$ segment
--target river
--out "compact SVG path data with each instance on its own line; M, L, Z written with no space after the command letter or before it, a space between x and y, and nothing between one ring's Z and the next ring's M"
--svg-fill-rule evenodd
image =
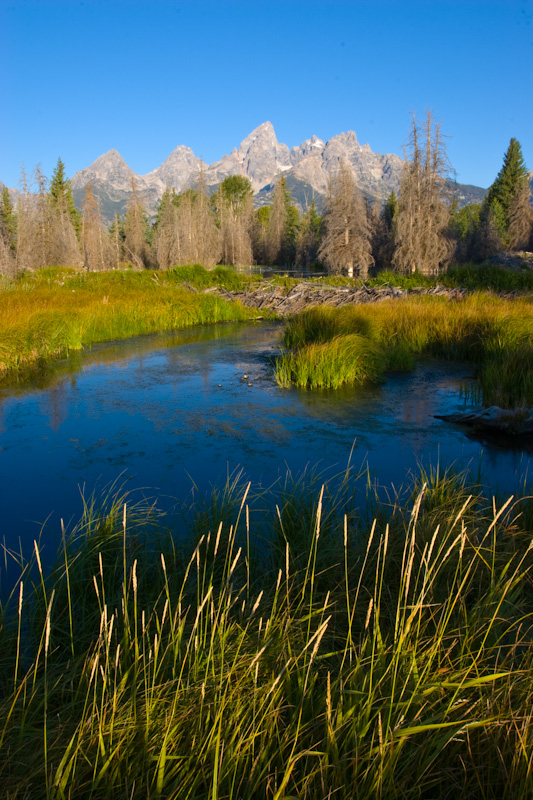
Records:
M4 388L0 394L0 535L8 548L27 550L39 535L49 551L58 545L61 517L66 521L80 517L82 488L89 492L117 480L170 507L191 497L192 481L202 493L239 468L254 485L270 486L290 469L294 473L316 466L329 476L345 469L350 458L355 471L367 465L372 481L399 486L418 464L455 464L458 469L469 469L475 481L479 476L502 495L518 491L531 469L531 451L517 445L513 450L467 437L465 430L433 417L471 407L460 393L461 386L474 380L469 365L422 361L413 372L388 374L381 385L318 391L278 388L272 375L272 357L279 351L282 328L276 322L212 326L103 344L54 364L54 372L38 384Z

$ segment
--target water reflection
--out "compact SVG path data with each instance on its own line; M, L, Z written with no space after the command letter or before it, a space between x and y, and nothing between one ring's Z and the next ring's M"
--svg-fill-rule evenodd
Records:
M21 537L24 547L36 537L44 520L49 519L43 537L55 550L61 518L78 517L81 506L78 486L105 485L124 471L131 487L150 487L150 494L173 498L185 498L194 480L201 490L224 478L232 470L241 466L252 481L268 487L290 468L294 473L316 463L332 471L344 469L353 447L352 463L357 467L368 459L371 474L382 483L399 483L417 463L455 462L459 468L468 467L477 476L481 455L484 479L506 492L515 491L529 468L530 456L524 446L503 450L496 444L468 439L463 430L433 418L434 414L452 413L466 407L459 388L472 377L470 367L433 361L419 365L412 373L389 374L382 385L315 392L279 389L272 378L271 359L279 347L281 328L275 323L213 326L101 345L58 364L45 385L5 389L0 397L0 534L12 548Z

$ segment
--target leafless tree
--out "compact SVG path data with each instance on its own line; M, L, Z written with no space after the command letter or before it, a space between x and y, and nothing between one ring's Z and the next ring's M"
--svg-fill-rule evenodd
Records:
M401 185L395 229L395 251L392 263L398 271L407 274L417 270L426 275L437 274L442 266L446 264L452 252L452 245L447 236L449 210L446 200L446 176L449 171L449 164L439 124L434 121L432 112L427 111L424 123L420 127L413 113L410 133Z
M253 200L253 191L249 179L238 175L232 175L223 180L212 198L221 238L222 256L223 263L234 265L249 265L253 263L252 246Z
M33 270L44 266L81 265L80 251L75 229L67 209L60 203L54 204L47 193L47 181L38 165L34 172L36 192L31 191L23 168L21 183L22 190L19 200L17 214L17 246L16 259L17 269Z
M134 178L132 176L131 181L131 193L124 223L124 251L126 260L130 262L135 267L139 269L144 269L149 265L150 261L149 247L147 241L147 218L145 210L137 191Z
M278 260L283 247L286 231L286 206L285 195L286 187L284 179L280 178L276 184L272 197L266 237L266 246L265 250L266 260L268 264L275 264Z
M83 204L82 229L81 239L83 255L83 264L85 269L92 271L110 269L113 264L113 255L112 246L109 236L102 223L98 201L92 189L91 182L89 182L86 189Z
M337 174L330 179L327 202L323 218L324 234L318 255L332 273L346 272L350 276L356 274L362 278L367 278L369 267L374 263L371 251L370 231L365 202L356 184L351 170L348 164L342 162Z

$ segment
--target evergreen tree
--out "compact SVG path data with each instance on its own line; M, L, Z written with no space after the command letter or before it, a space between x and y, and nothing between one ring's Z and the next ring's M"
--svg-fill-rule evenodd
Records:
M467 262L473 260L475 256L476 243L481 222L481 204L469 204L460 208L455 199L450 209L449 227L451 236L455 244L454 259L459 262Z
M112 250L112 263L113 269L119 269L124 259L124 242L125 238L124 229L124 222L119 213L117 213L109 229L109 238Z
M58 212L62 214L66 213L70 220L78 237L81 232L81 216L74 203L70 179L66 177L64 164L59 157L50 183L48 193L52 207Z
M531 228L530 199L531 194L528 171L525 164L520 144L515 138L511 138L508 148L505 154L502 167L497 177L489 189L483 205L486 217L490 208L492 217L504 246L517 249L527 246Z
M4 234L4 241L14 255L16 251L17 227L17 215L7 187L3 185L0 197L0 219L2 223Z
M286 183L285 177L281 176L274 189L269 215L265 249L266 263L272 265L276 264L280 266L293 263L295 258L297 236L300 220L298 211L292 203L292 197Z
M161 269L167 269L174 265L179 263L179 214L178 210L179 204L178 197L174 189L167 187L164 192L158 207L155 221L153 227L153 245L158 266Z
M302 216L298 234L296 250L296 264L308 268L318 261L318 251L321 243L322 219L318 213L314 198L309 207Z
M268 237L270 214L271 208L269 204L258 208L254 214L252 234L253 244L253 251L255 264L266 265L268 262L267 254L268 250Z

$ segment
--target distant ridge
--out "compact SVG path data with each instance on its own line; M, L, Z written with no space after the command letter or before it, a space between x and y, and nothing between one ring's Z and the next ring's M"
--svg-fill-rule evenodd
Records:
M399 192L403 160L397 155L374 153L368 144L359 144L355 132L340 133L325 142L314 135L292 149L277 140L273 125L268 120L256 128L229 154L209 165L201 161L190 148L183 145L176 147L160 166L145 175L137 175L114 148L97 158L90 166L76 173L71 180L75 202L80 208L88 182L99 199L103 217L109 223L117 213L125 213L130 194L132 177L149 214L155 215L158 203L167 186L179 192L197 184L201 171L206 188L211 191L228 175L243 175L250 179L254 191L256 206L269 202L272 190L280 175L284 175L297 205L303 210L314 200L321 210L326 195L329 176L335 172L342 160L350 164L357 184L366 197L384 202L392 190ZM454 190L460 205L482 200L486 190L479 187L457 184Z

